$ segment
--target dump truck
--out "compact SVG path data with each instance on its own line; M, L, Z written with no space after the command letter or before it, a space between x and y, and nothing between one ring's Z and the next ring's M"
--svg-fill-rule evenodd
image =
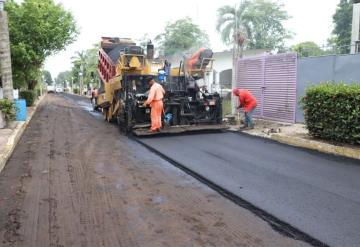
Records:
M155 76L157 81L164 87L165 91L163 120L164 126L160 133L177 133L206 130L222 129L221 96L217 93L210 93L205 89L197 86L197 80L203 79L206 73L212 71L212 51L208 49L202 49L180 62L179 66L173 68L166 60L154 59L154 46L150 41L145 49L137 45L132 39L125 38L102 37L98 60L98 72L101 85L99 89L95 107L101 110L107 122L116 122L124 133L133 133L139 136L157 134L146 131L150 125L150 108L144 106L149 90L149 86L145 79L149 76Z

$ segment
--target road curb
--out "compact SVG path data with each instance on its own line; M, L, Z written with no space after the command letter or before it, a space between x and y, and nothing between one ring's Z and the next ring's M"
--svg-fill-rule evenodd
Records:
M272 134L270 138L270 139L286 144L294 146L301 147L309 149L316 150L320 152L342 156L355 159L360 159L360 149L348 147L338 146L314 140L310 140L297 137L290 137L279 134Z
M27 120L23 122L19 122L18 124L9 138L5 146L4 151L0 156L0 173L1 173L12 154L16 146L23 134L26 128L29 124L34 115L35 114L38 107L42 101L45 97L45 95L44 95L37 101L34 107L34 109L28 116Z

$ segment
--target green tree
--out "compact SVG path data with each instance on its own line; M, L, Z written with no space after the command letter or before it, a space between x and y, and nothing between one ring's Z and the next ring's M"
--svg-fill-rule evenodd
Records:
M337 7L335 14L334 13L333 18L334 28L332 34L333 32L334 37L332 38L333 44L337 46L337 48L338 52L343 53L349 53L350 51L351 37L352 15L353 7L352 0L340 0L340 2Z
M191 18L187 17L188 18L180 19L172 23L168 23L165 28L164 32L156 36L155 41L159 42L159 50L160 54L167 56L173 55L179 52L183 52L197 49L203 46L207 46L209 43L209 39L207 34L203 31L202 31L198 25L194 24Z
M97 71L98 57L99 45L94 45L93 48L88 49L83 51L78 51L72 59L73 59L72 64L73 64L71 72L73 77L74 81L80 85L81 64L83 68L83 70L82 68L83 78L83 84L85 84L81 86L88 86L91 84L89 83L94 83L94 78L92 78L92 75L96 75Z
M60 72L55 79L55 83L57 86L61 86L60 85L64 87L65 89L68 85L69 82L70 84L71 78L71 71L62 71L64 72Z
M234 43L236 52L239 57L242 57L246 39L251 35L250 28L250 23L245 13L249 5L250 1L244 1L238 8L229 6L224 6L218 9L218 16L216 28L221 34L221 38L224 43L230 45L228 44Z
M283 22L289 19L289 16L283 8L283 4L266 0L246 0L236 8L232 6L224 6L218 9L217 23L216 27L220 34L225 44L230 44L233 40L234 32L236 27L246 34L247 38L247 42L246 47L252 49L259 49L264 48L274 50L280 50L284 49L284 44L285 40L291 37L291 33L283 27Z
M94 77L93 79L92 75L96 75L98 66L98 55L99 47L98 45L94 45L94 47L90 49L87 49L85 53L86 54L85 63L85 67L84 72L85 70L84 81L87 86L88 85L94 82Z
M77 51L74 57L72 57L73 61L72 60L73 66L72 73L74 74L74 78L76 78L76 81L79 86L80 92L80 94L82 94L83 88L83 82L84 74L86 73L85 69L86 61L86 56L85 51Z
M247 10L251 1L245 1L237 7L228 5L221 7L217 10L217 21L216 28L219 33L220 31L222 41L228 45L233 43L235 30L236 29L240 30L245 33L248 38L251 34L250 20L247 14Z
M41 68L45 60L45 58L61 50L74 41L78 33L74 19L71 13L67 11L59 4L55 4L53 0L24 0L19 4L13 0L7 1L6 8L9 14L9 27L11 43L12 63L14 78L14 84L18 87L26 87L29 89L34 89L41 74Z
M52 85L53 84L53 80L50 72L46 70L43 71L43 76L46 84L48 85Z
M324 50L319 47L316 43L311 41L306 41L308 42L303 42L293 46L291 50L297 52L300 57L319 56L324 55L326 54Z
M136 43L144 49L148 48L147 47L148 42L151 40L152 40L149 35L148 33L145 33L143 36L136 40Z

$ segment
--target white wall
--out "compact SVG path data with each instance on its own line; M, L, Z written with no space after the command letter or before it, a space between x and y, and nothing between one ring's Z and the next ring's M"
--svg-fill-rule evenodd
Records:
M215 52L213 58L214 58L213 69L216 73L215 78L215 85L211 85L207 88L216 88L217 92L220 88L220 73L225 70L232 69L233 65L233 55L231 51L225 51L223 52ZM267 51L264 49L258 49L254 50L250 50L244 51L243 57L247 57L256 56L264 54ZM211 73L209 80L210 84L214 81L213 75Z
M19 97L19 90L18 89L14 89L13 91L13 95L14 99L18 99ZM3 94L3 90L0 86L0 99L3 99L4 98Z

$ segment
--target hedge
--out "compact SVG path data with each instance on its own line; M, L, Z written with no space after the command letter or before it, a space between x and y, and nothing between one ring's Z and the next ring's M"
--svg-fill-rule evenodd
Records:
M304 111L306 125L310 135L321 138L336 141L353 144L360 144L360 84L356 83L350 84L329 82L325 82L318 85L308 87L305 95L301 100Z
M33 106L34 103L37 97L36 92L35 92L31 90L27 90L25 91L20 91L19 95L21 99L25 99L26 101L26 106Z

